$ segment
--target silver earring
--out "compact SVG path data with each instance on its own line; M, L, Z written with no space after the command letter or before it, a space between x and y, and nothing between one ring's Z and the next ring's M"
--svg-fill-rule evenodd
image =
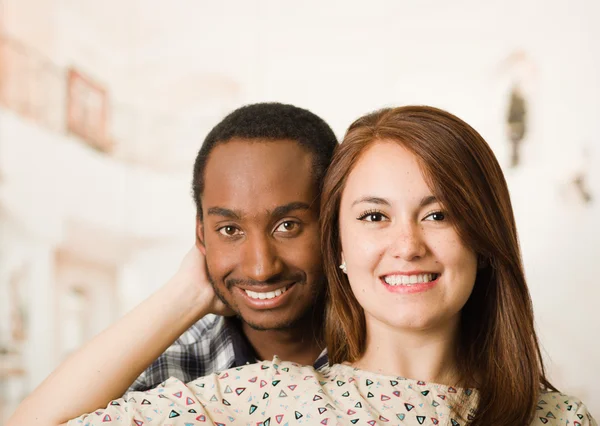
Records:
M347 274L347 267L345 261L340 265L339 264L339 268L343 271L343 273Z

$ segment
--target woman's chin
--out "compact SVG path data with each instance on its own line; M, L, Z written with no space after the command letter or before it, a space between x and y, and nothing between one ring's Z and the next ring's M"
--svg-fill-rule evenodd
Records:
M441 318L433 313L429 315L424 314L422 310L421 312L402 312L387 316L378 311L377 316L367 315L367 323L370 321L375 321L395 331L410 333L423 333L439 329L445 329L452 321L447 318Z

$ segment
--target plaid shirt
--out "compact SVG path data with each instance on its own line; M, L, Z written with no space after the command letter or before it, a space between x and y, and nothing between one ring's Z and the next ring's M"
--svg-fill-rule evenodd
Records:
M174 377L186 383L207 375L258 361L255 352L243 333L238 319L212 315L207 315L196 323L181 336L140 375L127 391L144 391L156 387L170 377ZM327 352L323 350L314 364L315 369L320 369L328 364Z

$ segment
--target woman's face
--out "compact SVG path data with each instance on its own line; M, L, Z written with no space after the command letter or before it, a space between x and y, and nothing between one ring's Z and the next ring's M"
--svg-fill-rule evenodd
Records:
M452 218L448 216L427 185L415 156L396 142L382 141L374 144L364 153L350 173L342 195L339 221L343 258L347 265L348 278L354 294L360 304L364 308L367 324L375 322L395 328L417 331L425 331L457 324L460 311L468 299L474 286L477 268L476 254L461 241L453 225Z

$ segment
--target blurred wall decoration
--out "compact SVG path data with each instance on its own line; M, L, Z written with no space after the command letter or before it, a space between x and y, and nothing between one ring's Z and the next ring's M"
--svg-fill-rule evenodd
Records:
M510 94L509 110L507 116L507 128L509 139L512 144L511 151L510 167L516 167L519 163L519 146L526 134L527 128L527 109L526 102L518 86L514 86Z
M107 123L108 107L106 91L97 83L95 83L74 69L69 69L68 73L67 88L68 92L67 101L67 127L69 131L88 142L94 147L102 151L109 152L111 147L107 137Z
M600 195L600 50L599 3L594 0L509 0L491 3L472 0L418 2L383 0L374 3L307 0L301 4L263 0L230 3L144 0L0 0L0 424L27 393L37 386L64 357L167 281L194 240L194 206L189 192L193 161L205 135L226 113L242 104L259 101L284 101L313 110L331 124L340 139L351 121L365 112L388 105L427 104L445 108L468 121L488 140L503 166L511 192L538 327L551 378L560 389L581 397L596 416L600 416L600 350L595 319L600 292L592 269L600 256L600 207L596 201Z

